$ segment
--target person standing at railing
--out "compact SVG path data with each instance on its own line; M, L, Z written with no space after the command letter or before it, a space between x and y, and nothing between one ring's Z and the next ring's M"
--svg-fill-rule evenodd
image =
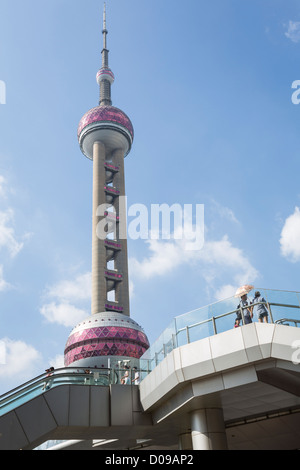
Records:
M268 313L267 309L265 305L266 301L265 300L261 295L259 291L255 291L255 296L252 302L254 306L254 310L257 315L259 323L260 322L264 322L268 323Z
M130 384L129 369L129 367L127 366L125 366L125 371L124 375L121 379L121 384Z
M134 378L132 379L132 383L136 385L139 385L140 381L139 372L136 367L133 367L132 371L134 372Z
M242 319L242 315L241 310L241 308L243 312L244 322L246 324L252 323L253 313L252 301L248 299L247 294L245 294L241 296L241 300L237 308L238 309L235 327L240 325L240 323Z
M53 383L53 378L46 381L43 386L42 391L49 390ZM50 377L52 376L54 371L54 367L50 367L50 368L45 370L47 373L46 377Z

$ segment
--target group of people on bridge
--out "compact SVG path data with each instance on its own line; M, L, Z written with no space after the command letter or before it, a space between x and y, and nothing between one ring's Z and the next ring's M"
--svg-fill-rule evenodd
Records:
M255 311L259 322L264 322L268 323L268 311L265 305L266 303L265 299L261 295L259 291L255 291L254 299L249 299L246 293L241 296L241 300L237 308L237 315L234 327L239 327L241 323L247 324L252 323L254 314Z

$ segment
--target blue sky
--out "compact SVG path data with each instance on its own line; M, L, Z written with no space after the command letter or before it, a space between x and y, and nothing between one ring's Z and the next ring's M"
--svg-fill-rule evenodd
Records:
M112 90L113 104L128 114L135 128L135 143L125 162L128 206L140 202L150 209L151 204L205 204L205 241L203 249L191 256L174 240L128 240L131 290L131 316L144 328L152 343L175 316L229 296L241 283L248 282L264 288L299 290L300 240L300 189L299 184L300 106L292 103L292 83L300 78L300 7L298 1L264 0L187 0L183 2L175 0L107 0L108 45L110 50L110 65L116 77ZM92 165L80 152L76 135L78 122L85 112L98 104L98 88L95 77L101 65L101 31L102 1L48 0L2 0L0 20L0 81L6 85L6 104L0 104L0 338L6 347L6 365L0 365L0 394L41 372L48 366L60 364L66 340L73 326L90 313Z

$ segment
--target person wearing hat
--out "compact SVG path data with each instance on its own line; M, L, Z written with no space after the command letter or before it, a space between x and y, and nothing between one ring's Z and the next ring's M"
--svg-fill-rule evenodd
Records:
M268 323L268 312L266 307L265 306L266 301L265 300L261 295L259 291L255 291L255 296L252 303L253 303L255 312L257 314L259 323L260 322L264 322Z
M248 298L246 293L242 295L241 296L241 300L238 306L237 305L237 310L242 308L243 309L243 313L245 324L247 324L252 323L253 311L253 307L250 307L252 303ZM237 316L235 326L239 326L240 322L242 319L242 315L240 309L237 313Z

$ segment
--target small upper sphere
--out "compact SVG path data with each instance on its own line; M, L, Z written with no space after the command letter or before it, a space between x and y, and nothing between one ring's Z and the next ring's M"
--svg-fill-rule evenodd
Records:
M97 72L96 79L99 86L102 80L107 80L112 84L114 81L114 75L110 68L108 67L103 67Z
M118 108L108 105L103 106L98 106L89 110L82 118L79 123L78 130L78 138L81 149L84 155L91 159L93 158L93 144L98 141L102 142L106 146L108 150L112 150L120 148L124 149L124 155L128 154L131 148L134 136L133 126L128 116Z

